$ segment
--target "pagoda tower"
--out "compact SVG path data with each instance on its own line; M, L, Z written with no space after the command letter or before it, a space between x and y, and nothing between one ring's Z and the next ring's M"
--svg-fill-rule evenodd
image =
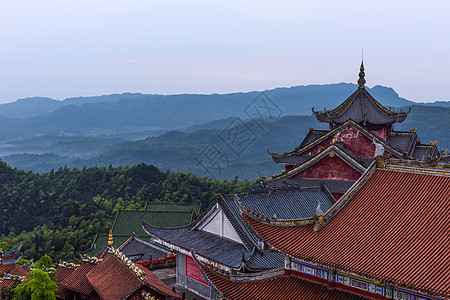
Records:
M311 128L301 144L292 151L281 154L269 153L276 164L284 164L284 169L280 175L274 175L270 178L261 178L262 184L270 187L279 188L286 185L299 185L303 187L325 185L337 199L345 193L369 166L377 155L428 162L439 157L439 152L435 143L421 144L415 128L405 132L394 130L394 124L403 122L410 111L398 111L387 109L371 96L364 86L366 82L363 61L360 68L357 90L334 110L313 111L318 121L329 123L329 130L317 130Z

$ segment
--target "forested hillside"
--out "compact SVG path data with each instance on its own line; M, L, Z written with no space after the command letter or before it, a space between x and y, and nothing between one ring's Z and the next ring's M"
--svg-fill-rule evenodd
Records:
M10 168L6 163L0 161L0 227L1 241L7 241L11 247L23 243L24 257L28 259L41 257L45 253L56 259L73 259L79 251L84 251L88 249L95 234L99 232L107 232L111 226L116 211L123 208L134 209L144 208L146 201L190 202L199 199L206 208L220 192L230 193L247 191L256 182L244 181L221 181L183 173L164 173L155 167L142 164L131 167L115 168L111 167L74 169L62 168L48 173L38 174ZM190 190L193 186L197 190L194 194Z

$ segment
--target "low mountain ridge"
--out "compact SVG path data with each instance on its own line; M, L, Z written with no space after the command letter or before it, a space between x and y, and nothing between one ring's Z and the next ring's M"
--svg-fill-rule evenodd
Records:
M163 170L167 169L223 179L243 178L254 179L257 175L268 176L281 172L282 166L274 164L267 151L282 153L292 150L300 144L311 126L317 129L327 129L328 125L317 121L314 116L286 116L279 118L265 119L263 126L255 120L250 120L244 123L250 140L243 148L233 149L232 141L226 139L229 133L232 137L235 132L233 124L242 119L235 118L215 121L198 127L196 131L173 131L160 135L132 142L126 141L115 144L114 140L110 141L109 150L96 150L95 145L88 143L89 139L79 140L77 144L68 139L65 145L72 145L66 149L74 149L73 145L99 153L91 157L83 159L79 157L62 157L67 152L63 152L56 146L47 146L56 156L29 154L21 154L1 157L4 161L18 168L40 172L46 172L64 165L80 168L87 166L117 166L136 165L142 163L154 165ZM412 128L417 128L417 132L422 143L437 141L439 149L444 150L450 145L450 138L448 134L450 127L450 108L417 105L413 107L405 123L395 124L396 131L408 131ZM91 142L99 146L102 143L92 138Z
M63 101L58 101L48 98L34 98L22 99L15 102L0 105L0 142L21 138L27 138L38 135L73 135L92 136L126 134L151 130L172 130L191 127L200 124L233 117L239 117L246 120L252 117L250 110L258 108L256 100L260 92L203 95L197 94L159 95L131 93L117 94L94 97L69 98ZM277 106L276 115L310 115L313 107L319 110L326 108L334 108L349 96L358 87L354 84L340 83L339 84L296 86L288 88L278 88L266 91L268 106ZM400 97L392 88L376 86L368 89L376 99L386 106L393 106L397 107L417 104Z

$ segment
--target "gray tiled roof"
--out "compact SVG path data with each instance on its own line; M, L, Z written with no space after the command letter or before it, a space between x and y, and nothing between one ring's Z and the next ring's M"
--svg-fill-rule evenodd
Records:
M414 132L397 132L393 131L391 132L390 132L387 138L387 142L393 147L401 151L408 153L408 155L410 155L418 139L417 134Z
M415 146L414 151L412 154L414 159L416 159L422 161L429 161L431 157L432 158L437 155L437 147L433 145L420 145L420 144Z
M287 156L281 157L273 156L272 158L275 163L280 163L297 165L302 164L314 156L312 155L293 155L291 156Z
M195 222L185 226L174 228L162 228L153 226L144 221L143 226L148 233L186 250L194 249L196 253L231 267L238 268L241 262L242 254L249 260L248 265L254 269L269 269L283 266L284 256L280 253L276 253L255 251L251 257L252 250L258 247L259 238L243 219L234 199L234 194L229 195L221 195L217 201L232 225L245 244L242 244L220 236L193 228L197 223L201 222L201 218ZM237 194L244 206L248 208L270 216L276 214L278 219L292 219L313 217L317 206L317 201L321 202L322 209L326 211L334 204L334 198L323 186L314 188L290 190L255 192L243 194Z
M156 228L144 222L143 227L148 231L164 240L187 250L194 249L196 254L206 257L225 265L234 268L238 268L241 263L243 253L248 259L253 251L247 249L243 244L219 236L205 231L193 230L191 225L177 228ZM284 263L284 255L280 253L265 253L255 252L249 263L250 267L257 269L270 269L282 266Z
M137 257L136 261L145 261L158 259L166 257L170 250L164 247L150 243L148 240L135 236L130 239L123 245L120 248L121 252L125 254L128 257Z
M299 148L301 148L309 144L314 141L323 136L329 132L328 130L316 130L311 128L310 130L300 145Z
M394 112L389 110L384 107L369 94L365 88L358 88L354 93L339 106L332 111L314 112L317 119L321 122L331 122L339 124L342 124L349 120L352 120L358 123L364 122L366 121L373 124L385 124L399 122L403 122L406 118L408 113L404 112Z
M296 177L287 179L287 183L289 183L293 185L297 184L301 186L302 188L317 187L321 186L322 183L331 193L344 193L352 186L355 181L349 180L322 179L310 178L303 178ZM284 185L281 179L273 182L275 184L274 188L280 188Z
M259 192L237 195L244 206L245 207L270 217L276 214L278 219L291 219L306 218L314 216L315 210L317 206L317 201L320 201L324 210L328 210L334 203L334 198L328 191L319 186L314 188L274 191L270 192ZM244 235L244 240L251 243L256 246L259 238L243 219L237 206L234 200L234 195L222 195L219 203L224 209L224 210L238 234ZM249 244L249 249L253 246Z

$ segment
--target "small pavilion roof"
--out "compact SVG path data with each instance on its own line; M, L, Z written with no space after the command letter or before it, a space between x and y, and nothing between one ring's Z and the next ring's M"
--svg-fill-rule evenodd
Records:
M410 156L413 151L415 146L419 141L418 135L417 134L415 130L412 130L407 132L401 131L393 131L389 132L389 134L387 138L387 142L394 148L399 150L409 155L407 156Z
M344 196L325 213L325 223L314 232L312 224L317 221L281 223L268 222L254 214L249 214L245 208L241 209L244 218L255 231L260 236L272 247L292 257L309 261L321 265L355 273L373 279L398 285L409 284L417 290L432 295L450 297L450 258L448 250L450 246L449 230L450 222L450 164L421 163L416 161L394 160L384 160L373 164Z
M338 107L330 111L325 109L324 111L320 112L313 111L317 119L321 122L333 123L338 124L342 124L349 120L352 120L358 123L364 122L368 122L372 124L386 124L398 122L403 122L406 118L409 112L400 111L400 112L388 110L372 97L365 88L365 75L363 62L361 65L358 82L359 84L358 89Z

